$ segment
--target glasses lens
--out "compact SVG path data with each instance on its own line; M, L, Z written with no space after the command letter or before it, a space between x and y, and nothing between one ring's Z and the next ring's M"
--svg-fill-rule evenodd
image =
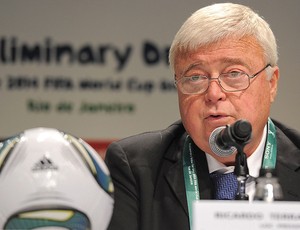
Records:
M250 85L250 81L249 77L246 73L242 72L233 72L229 73L222 74L219 76L219 80L222 87L227 91L237 91L245 89Z
M193 76L191 77L184 77L179 80L179 82L178 82L181 87L182 92L188 94L202 93L203 92L207 89L208 85L208 81L207 77L203 76Z

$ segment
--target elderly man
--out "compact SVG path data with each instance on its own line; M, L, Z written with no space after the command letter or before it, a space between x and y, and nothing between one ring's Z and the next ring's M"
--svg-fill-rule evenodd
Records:
M300 134L275 121L270 118L270 108L276 96L279 74L276 40L267 22L249 8L240 4L223 3L205 7L195 12L182 26L176 35L170 49L170 65L173 70L178 93L181 121L174 123L164 130L144 133L113 143L107 151L106 162L110 170L115 187L115 208L109 229L114 230L126 229L131 230L164 230L168 229L177 230L190 229L191 204L194 199L219 199L216 194L216 188L210 173L221 172L226 175L230 175L234 169L236 153L222 156L213 151L209 143L211 133L217 128L244 119L251 123L253 137L243 150L247 159L250 179L246 181L246 194L252 201L255 190L255 181L261 168L275 168L282 188L284 200L300 200L300 186L297 182L300 178L300 146ZM233 199L238 191L234 190L233 195L223 199ZM186 164L192 167L187 169ZM191 183L189 176L193 178Z

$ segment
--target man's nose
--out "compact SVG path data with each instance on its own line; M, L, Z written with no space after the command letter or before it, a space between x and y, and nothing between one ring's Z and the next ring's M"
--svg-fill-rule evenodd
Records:
M226 98L226 95L218 80L218 78L210 78L209 85L207 91L205 93L205 97L206 101L210 102L215 103L218 101L223 100Z

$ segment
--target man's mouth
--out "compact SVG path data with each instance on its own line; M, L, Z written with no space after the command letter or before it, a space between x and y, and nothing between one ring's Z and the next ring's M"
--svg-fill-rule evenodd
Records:
M209 115L214 118L223 117L221 115Z
M211 114L207 116L206 119L207 121L214 122L220 122L225 123L223 122L228 122L227 117L228 119L228 116L224 114Z
M209 115L208 118L213 118L214 119L227 117L224 115L214 114L216 115Z

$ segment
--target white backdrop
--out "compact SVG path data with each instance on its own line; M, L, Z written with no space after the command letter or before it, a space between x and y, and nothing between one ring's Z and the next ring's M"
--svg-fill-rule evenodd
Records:
M222 1L189 0L176 2L172 0L126 1L86 1L74 0L54 1L28 0L24 1L12 0L0 2L0 53L0 137L6 137L28 128L39 126L44 126L57 128L89 140L105 140L116 139L144 131L163 128L179 118L176 92L172 84L173 76L167 65L166 52L176 32L187 17L197 9L209 4ZM278 96L272 111L272 117L300 130L298 101L300 97L299 85L300 62L299 53L300 29L299 25L300 17L300 1L263 0L250 0L248 1L232 1L246 4L253 8L269 22L278 40L281 75Z

